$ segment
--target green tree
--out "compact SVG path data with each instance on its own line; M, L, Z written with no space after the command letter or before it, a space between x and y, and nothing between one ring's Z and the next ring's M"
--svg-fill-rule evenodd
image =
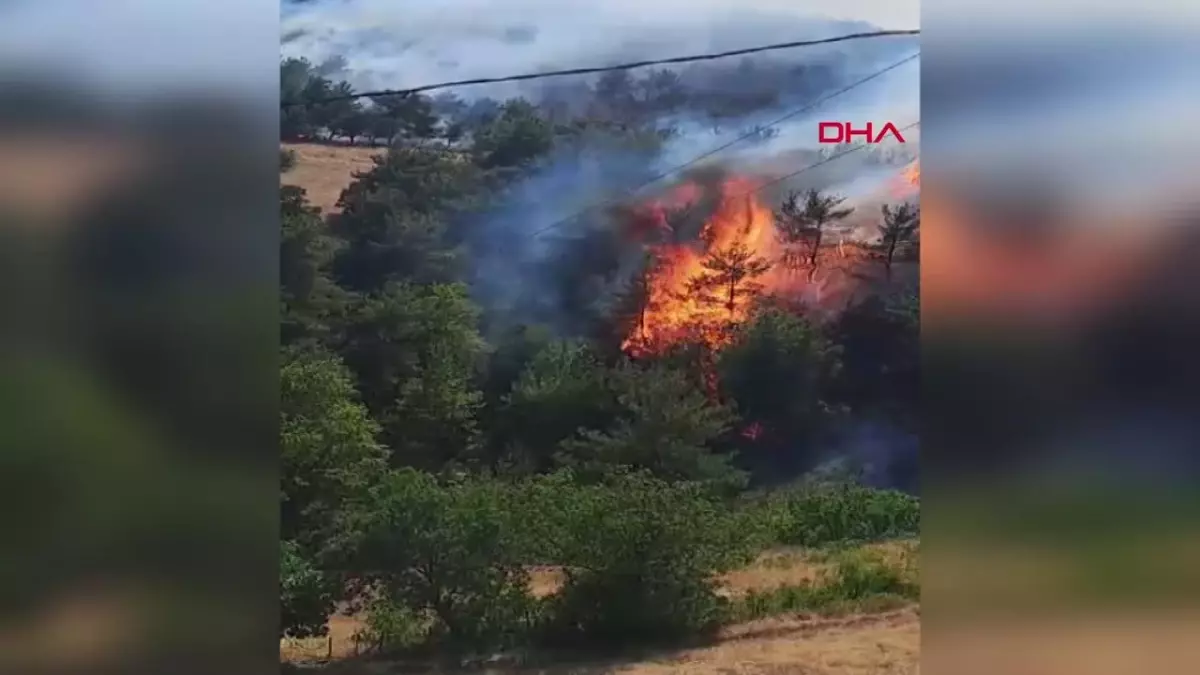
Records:
M627 469L646 470L655 477L671 481L695 481L726 491L744 486L744 475L732 467L730 454L715 451L716 442L731 428L734 417L729 409L710 400L702 389L685 373L659 365L644 368L628 364L612 372L611 380L620 411L615 422L605 428L585 431L578 438L565 440L557 459L561 464L577 468L581 474L596 476Z
M280 286L281 320L281 340L285 345L303 341L328 341L342 320L349 298L348 294L333 281L329 268L342 242L330 235L318 208L309 205L304 190L294 186L281 186L281 193Z
M347 288L367 292L377 290L392 281L432 282L453 280L459 251L448 239L446 223L470 207L479 187L477 170L444 151L430 147L394 147L383 157L377 157L373 168L359 175L337 202L342 212L332 219L332 232L348 242L335 262L336 279Z
M528 575L524 566L530 550L524 532L524 512L512 486L499 481L468 478L441 483L432 475L410 469L400 469L387 476L345 521L340 547L355 552L349 564L355 576L375 594L387 599L391 604L431 615L433 622L429 637L447 646L477 649L502 646L520 639L535 619L535 607L528 590Z
M811 450L836 417L837 410L829 398L840 368L839 349L822 335L821 331L802 317L779 308L765 308L750 322L739 327L730 346L719 354L716 365L722 392L731 399L739 416L744 420L755 425L759 432L744 445L743 454L756 469L793 472L809 468L815 458Z
M517 168L527 166L548 154L553 146L554 138L553 127L544 119L534 105L522 99L515 99L504 103L495 119L475 132L473 151L476 163L484 169Z
M880 414L906 430L915 431L918 425L921 394L920 379L920 333L918 300L916 294L908 296L871 296L845 310L830 327L830 336L841 347L843 366L838 376L833 394L846 405L863 414Z
M359 138L371 132L372 123L372 115L356 104L353 108L331 121L331 133L347 138L353 146Z
M847 217L854 211L852 207L840 207L845 201L844 197L823 194L814 188L802 196L798 193L790 193L776 213L776 220L781 242L785 247L784 264L792 268L807 267L809 271L808 277L810 281L815 277L819 262L819 256L825 232L829 225Z
M417 285L395 282L363 300L351 316L342 352L356 375L369 410L384 424L383 440L395 451L394 460L401 465L420 465L469 453L477 439L474 418L481 396L474 386L474 375L482 359L484 343L476 328L478 310L470 300L466 287L460 284Z
M339 121L346 119L361 111L361 104L353 96L355 92L352 86L346 82L333 83L323 78L310 79L310 84L304 95L309 104L310 118L316 127L334 134Z
M309 553L318 550L323 537L328 536L334 520L346 503L369 488L386 467L388 452L376 439L380 429L359 400L349 371L336 356L319 350L285 349L280 373L281 401L281 533L283 538L294 541Z
M555 341L548 344L532 358L514 384L510 393L505 397L497 414L492 452L493 464L499 461L525 471L540 471L552 467L554 453L562 442L586 428L602 427L611 420L614 404L603 367L590 347L582 342Z
M475 386L471 364L464 365L455 353L457 346L445 340L432 343L429 354L418 367L415 375L401 382L395 403L384 419L386 435L399 455L408 463L437 470L453 461L468 460L476 456L480 438L478 421L483 395Z
M311 111L307 105L310 96L319 92L324 80L318 77L311 63L305 59L288 58L280 63L280 87L281 109L280 127L281 137L285 140L298 140L314 135L315 126L311 116Z
M337 585L309 559L305 557L302 549L296 542L283 540L281 544L280 561L280 637L303 638L324 635L328 632L328 619L335 610L335 604L338 598Z
M389 121L385 129L392 132L384 136L391 145L400 137L415 139L428 139L434 137L438 119L434 111L432 101L427 97L417 94L412 95L392 95L372 97L375 117Z
M625 645L693 637L716 628L726 619L728 602L716 592L716 576L747 563L753 556L754 529L736 512L713 498L706 489L693 483L670 483L641 474L612 476L604 483L564 490L545 510L554 510L560 523L560 558L566 570L566 584L550 606L550 638L558 642Z

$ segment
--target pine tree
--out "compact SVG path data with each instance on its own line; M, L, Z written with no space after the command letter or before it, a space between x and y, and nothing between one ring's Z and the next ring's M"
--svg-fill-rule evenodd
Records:
M737 308L742 305L742 300L755 297L761 292L763 285L753 281L771 270L771 263L764 258L756 255L741 241L726 249L715 251L701 263L705 270L689 281L688 290L697 296L702 304L721 304L729 313L730 319L734 318Z
M892 275L892 266L898 252L912 243L920 223L919 207L907 202L895 207L885 204L881 208L883 220L879 227L880 241L875 248L874 255L884 266L886 279L890 282Z
M824 233L828 225L849 216L853 211L853 207L839 208L845 201L844 197L822 195L820 191L813 189L802 195L792 192L783 203L776 215L780 239L785 247L784 264L792 268L807 267L809 282L815 277Z

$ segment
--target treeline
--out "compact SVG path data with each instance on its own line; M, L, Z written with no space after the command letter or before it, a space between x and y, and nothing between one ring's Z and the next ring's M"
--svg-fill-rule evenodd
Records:
M713 576L742 564L771 543L804 545L914 535L918 524L915 498L862 488L797 488L763 496L756 491L814 466L829 440L858 420L883 419L898 429L915 431L918 318L911 298L880 295L823 324L759 295L745 281L746 258L710 272L734 283L735 299L755 307L753 320L729 327L730 344L717 352L693 340L660 354L632 359L620 348L632 312L612 308L602 329L570 335L534 323L485 332L496 310L476 304L471 261L479 256L476 214L502 203L550 153L575 144L627 142L639 132L557 124L548 112L524 100L508 101L464 136L454 153L437 143L395 144L343 192L336 216L318 213L298 187L281 188L282 635L320 634L334 609L365 609L377 647L485 651L511 645L622 643L696 635L768 606L815 602L833 591L811 591L741 607L717 593ZM792 223L798 261L840 211L835 198L799 195L776 215ZM564 571L563 586L547 597L529 591L529 569L549 565ZM292 118L292 131L337 125L333 108L312 108L324 117ZM912 242L918 220L914 211L880 220ZM911 595L911 586L870 567L886 591ZM429 139L439 132L427 123L408 122L402 133ZM429 121L432 117L406 108L394 118Z
M706 123L715 132L730 127L766 140L778 135L778 129L745 121L755 114L792 104L801 97L815 98L836 82L831 64L808 65L748 58L735 65L699 64L676 70L658 69L608 71L589 82L582 79L554 79L526 86L521 97L536 103L543 116L553 124L588 123L662 129L685 119ZM329 76L345 65L336 61L318 66L304 59L290 58L281 62L282 140L335 139L383 146L407 138L438 138L454 144L497 117L504 103L487 95L465 100L452 93L400 95L350 98L356 92L350 83Z

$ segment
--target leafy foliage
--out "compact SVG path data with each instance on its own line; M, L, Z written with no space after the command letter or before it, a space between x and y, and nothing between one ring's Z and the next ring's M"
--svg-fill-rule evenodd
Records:
M418 285L394 282L362 302L351 317L343 353L357 377L367 405L383 427L383 441L393 449L397 463L426 466L470 453L476 442L475 414L482 399L473 377L485 346L475 327L477 312L462 284Z
M759 432L746 447L747 457L753 461L772 461L778 466L790 462L790 469L808 469L815 460L812 445L821 439L840 412L828 395L841 367L840 348L826 339L820 330L802 317L778 308L768 308L759 312L753 321L739 327L732 345L719 355L717 364L722 389L736 404L737 411L742 419L756 424Z
M376 441L379 427L358 400L351 374L336 356L316 350L287 349L284 354L280 375L281 397L281 462L282 536L303 544L307 550L316 550L322 538L329 535L335 519L348 501L373 483L386 466L388 450Z
M753 556L752 540L739 515L713 499L701 486L691 483L668 483L644 474L624 474L601 484L575 489L567 509L564 561L568 580L550 608L551 623L550 636L555 641L617 644L674 639L712 630L724 620L728 602L715 592L714 575L747 563Z
M302 638L323 635L328 631L327 621L334 608L336 596L335 590L328 577L309 560L304 557L300 546L294 542L285 540L281 542L280 567L280 637Z
M919 502L915 497L897 491L873 489L851 485L832 485L785 492L769 498L763 507L761 517L766 521L775 541L785 545L816 547L841 542L868 542L916 536L919 528L920 511Z
M585 179L616 186L651 178L683 109L709 116L715 126L749 124L748 114L780 102L779 81L797 82L796 74L754 61L703 70L613 71L588 84L546 91L540 100L408 96L356 99L351 85L330 78L342 66L288 58L280 64L282 140L389 145L343 192L334 214L321 214L298 188L281 188L281 636L323 635L329 615L343 602L367 611L363 637L378 650L424 647L481 652L530 643L609 645L688 638L753 613L915 595L912 585L879 562L844 560L820 585L734 602L716 592L716 578L772 543L808 546L915 535L918 525L917 501L905 495L850 486L806 486L747 503L741 496L748 484L790 479L812 467L843 420L882 416L906 429L915 426L917 325L915 297L864 301L821 327L788 308L759 304L760 280L774 264L737 245L709 257L690 289L720 313L754 320L729 326L728 346L717 352L703 339L657 357L629 360L620 340L645 312L646 278L631 274L627 233L612 224L618 213L589 213L555 244L557 256L544 266L555 287L524 290L534 311L505 316L478 306L495 267L476 263L508 254L493 227L494 215L567 162ZM824 231L851 213L841 198L814 192L790 195L776 214L788 254L782 263L815 271ZM902 205L884 210L879 258L886 267L915 251L919 213ZM554 566L565 582L548 597L534 597L528 582L532 566ZM646 243L699 230L691 211L672 213L675 234L648 233ZM280 172L293 167L296 155L281 149ZM610 292L621 280L630 281L623 298ZM821 87L820 67L804 74Z
M336 284L330 273L330 266L342 244L341 240L330 235L318 209L309 205L303 189L292 186L282 186L281 193L280 285L281 319L281 341L285 344L304 342L326 343L331 340L350 299L350 294Z
M502 403L500 421L496 429L494 454L510 465L528 471L540 471L552 467L554 454L561 444L586 428L602 428L610 422L615 412L615 404L609 388L606 374L598 358L587 345L579 342L556 341L548 344L531 359Z
M355 553L350 566L365 586L394 605L419 613L428 612L433 619L429 637L453 646L475 648L498 645L515 640L535 618L533 600L528 592L528 576L523 566L529 546L521 537L521 510L515 508L510 486L500 482L474 479L454 479L442 484L433 475L403 468L390 474L381 484L371 490L343 525L346 538L340 546Z
M583 474L599 475L628 469L645 470L660 479L671 481L694 481L729 490L744 486L745 475L732 467L730 455L715 451L715 444L731 427L734 417L728 408L711 402L684 372L658 364L647 368L626 365L612 372L611 378L619 409L616 420L604 430L590 429L564 443L558 458L561 464L574 467Z

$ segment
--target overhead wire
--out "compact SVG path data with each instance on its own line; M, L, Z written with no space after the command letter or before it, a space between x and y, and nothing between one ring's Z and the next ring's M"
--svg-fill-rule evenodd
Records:
M494 77L476 78L427 84L409 88L372 91L331 96L309 101L291 101L281 102L281 107L313 106L346 100L392 96L406 96L446 88L533 80L561 76L596 74L612 71L629 70L652 66L678 64L720 59L744 55L857 40L920 35L920 29L862 32L814 40L794 41L719 52L638 61L608 66L587 67Z
M919 57L921 51L917 52L872 73L838 90L825 95L770 122L692 158L685 162L674 166L624 191L621 196L607 199L587 206L534 231L528 236L535 237L562 226L596 209L614 205L638 192L646 187L680 172L739 143L757 135L761 129L774 127L788 120L812 110L824 103L883 75ZM826 159L810 168L820 165L848 153L843 153ZM856 150L865 146L855 146Z

